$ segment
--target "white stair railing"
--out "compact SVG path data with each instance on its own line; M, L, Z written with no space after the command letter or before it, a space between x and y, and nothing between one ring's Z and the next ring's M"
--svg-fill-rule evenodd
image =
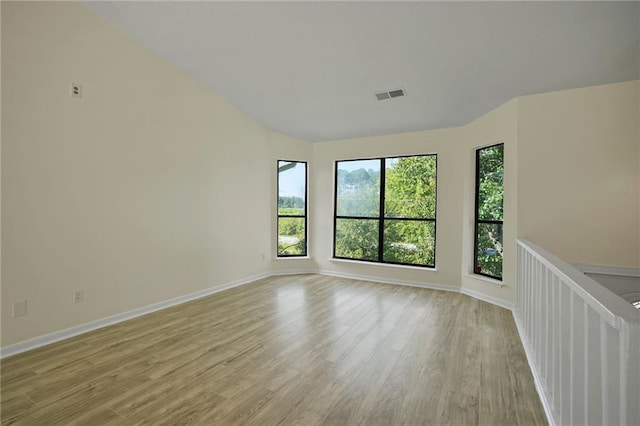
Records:
M550 423L558 425L640 425L640 311L622 299L556 256L531 242L518 239L517 303L514 316Z

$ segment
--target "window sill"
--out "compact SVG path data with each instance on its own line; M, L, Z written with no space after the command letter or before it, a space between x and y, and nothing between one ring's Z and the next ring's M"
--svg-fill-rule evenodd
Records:
M505 287L505 282L501 281L487 277L481 275L471 274L466 274L466 277L469 278L480 281L483 283L489 284L498 287Z
M286 257L277 257L273 259L279 261L284 260L308 260L312 258L309 256L288 256Z
M348 264L372 266L388 268L408 269L413 270L423 271L430 272L437 272L437 268L415 266L409 265L404 265L385 263L362 261L345 259L329 258L328 260L331 262L340 263L344 263Z

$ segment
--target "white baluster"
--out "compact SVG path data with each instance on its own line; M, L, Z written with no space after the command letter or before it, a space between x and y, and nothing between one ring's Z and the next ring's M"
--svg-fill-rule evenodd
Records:
M602 390L601 388L602 408L602 425L610 424L608 412L609 408L608 399L607 381L605 380L608 376L608 368L607 323L601 316L600 321L600 337L601 369L601 376L603 379L601 382Z
M620 353L619 361L620 381L620 393L621 397L619 398L620 404L620 423L624 425L628 424L627 419L627 401L625 396L627 396L626 390L628 377L627 376L627 366L629 354L629 340L628 329L624 323L618 331L620 344L619 354ZM637 397L635 402L637 404Z
M589 400L589 377L590 373L589 369L590 365L589 342L589 309L587 304L583 302L583 313L584 353L584 369L583 376L584 384L583 388L584 392L583 397L584 412L583 415L585 424L588 424L589 418L588 414Z
M570 325L569 330L570 330L569 334L570 336L568 344L569 346L569 373L570 377L569 390L569 419L571 425L575 424L574 419L574 407L575 403L574 394L574 346L574 341L575 329L576 325L574 321L574 298L573 293L570 292L569 301L569 321Z

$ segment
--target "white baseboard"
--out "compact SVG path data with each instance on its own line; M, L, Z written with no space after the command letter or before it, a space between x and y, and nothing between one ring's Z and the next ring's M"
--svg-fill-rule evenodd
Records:
M278 276L299 275L315 274L319 273L315 270L305 269L297 269L295 270L286 270L278 271L278 270L270 272L268 275L271 276Z
M168 300L107 317L69 328L44 335L0 348L0 359L21 353L63 340L98 329L112 325L167 308L173 306L194 300L232 288L253 282L257 280L271 276L276 276L310 274L317 274L396 285L455 292L459 292L489 303L509 309L513 309L513 306L507 305L504 301L487 296L481 293L459 287L440 284L403 280L337 272L326 270L315 270L305 269L303 270L273 271L251 276L191 293Z
M327 270L318 270L316 273L323 275L366 281L414 287L447 291L457 292L461 291L459 287L440 284L403 280L401 280L371 276L338 272Z
M464 294L477 299L490 303L494 305L499 306L512 311L515 309L515 305L507 302L503 300L489 296L477 291L463 287L460 289L460 293Z
M555 426L560 423L557 422L553 412L551 399L545 390L542 384L541 376L535 364L533 353L530 348L523 328L518 318L517 312L513 308L512 313L520 339L524 348L526 357L528 362L534 379L534 383L544 409L547 419L548 424L551 426Z
M0 359L21 353L92 331L170 307L191 301L232 288L253 282L259 279L273 275L269 273L262 273L226 283L164 301L153 304L86 323L66 329L44 335L0 348Z

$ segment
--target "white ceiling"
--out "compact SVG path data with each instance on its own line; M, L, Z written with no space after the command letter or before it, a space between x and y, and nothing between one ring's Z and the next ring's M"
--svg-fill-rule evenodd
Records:
M275 131L311 141L320 141L464 125L515 96L640 78L640 2L330 2L85 2L88 7L209 87L257 121ZM377 102L374 93L402 87L408 96Z

